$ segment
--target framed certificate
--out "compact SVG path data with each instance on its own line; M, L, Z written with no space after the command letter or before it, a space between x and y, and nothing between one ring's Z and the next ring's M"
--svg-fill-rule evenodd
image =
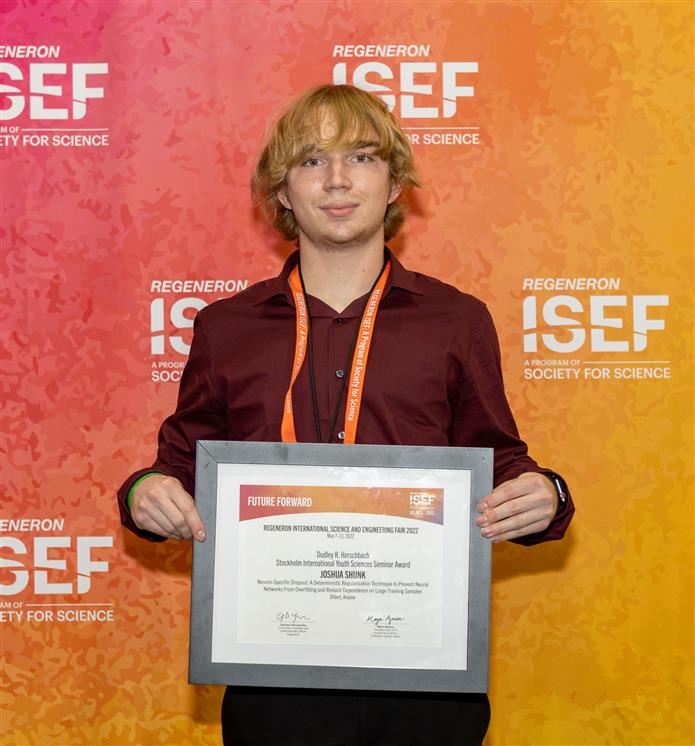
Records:
M491 547L475 526L475 503L492 489L493 450L434 447L298 444L202 441L197 445L196 504L209 536L204 544L194 542L190 642L190 683L406 691L485 692L488 680Z

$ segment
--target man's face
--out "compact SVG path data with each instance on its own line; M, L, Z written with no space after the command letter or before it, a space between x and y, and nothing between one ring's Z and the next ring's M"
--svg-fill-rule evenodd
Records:
M342 248L361 245L380 236L379 243L383 245L383 224L386 207L398 197L400 188L391 184L389 165L376 154L377 144L359 143L356 147L327 151L318 150L309 154L298 164L288 171L285 188L277 195L282 205L293 210L299 229L300 245L307 241L319 247ZM325 117L321 126L321 137L326 140L330 138L333 128L330 118Z

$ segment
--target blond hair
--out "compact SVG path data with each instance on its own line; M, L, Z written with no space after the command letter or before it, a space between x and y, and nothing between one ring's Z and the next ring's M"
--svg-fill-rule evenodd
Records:
M376 154L389 164L392 183L401 187L401 194L386 210L384 221L385 240L394 237L405 219L405 203L402 196L409 186L418 186L411 146L407 137L396 119L381 100L364 91L349 85L322 85L309 90L294 101L270 130L253 172L251 186L253 198L266 218L290 241L298 237L298 226L292 211L281 204L277 196L285 185L288 171L314 150L333 150L373 142L377 143ZM328 139L321 139L321 124L326 111L331 114L332 134Z

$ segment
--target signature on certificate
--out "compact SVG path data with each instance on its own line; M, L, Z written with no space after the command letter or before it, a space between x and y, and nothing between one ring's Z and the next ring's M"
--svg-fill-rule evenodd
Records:
M290 623L294 624L312 621L310 617L296 612L284 610L277 613L275 619L281 623Z
M389 627L395 624L405 622L405 617L401 616L393 616L389 614L382 616L370 615L364 620L368 623L372 623L375 627Z

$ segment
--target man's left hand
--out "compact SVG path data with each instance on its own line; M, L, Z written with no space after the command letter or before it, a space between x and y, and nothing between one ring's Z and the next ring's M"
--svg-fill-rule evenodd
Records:
M553 483L544 475L534 472L527 472L514 479L502 483L478 503L477 510L481 514L476 521L483 536L496 543L540 532L547 528L555 515L558 507L558 496Z

